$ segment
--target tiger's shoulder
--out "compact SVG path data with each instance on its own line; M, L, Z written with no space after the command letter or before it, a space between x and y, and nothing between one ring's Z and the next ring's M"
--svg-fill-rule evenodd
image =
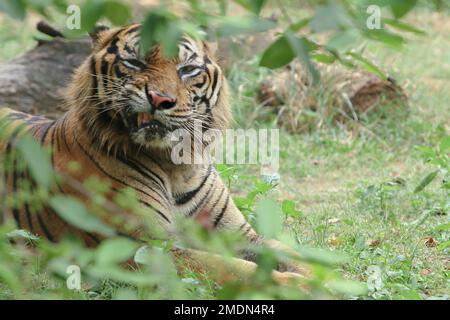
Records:
M51 120L43 116L29 114L9 108L5 107L0 107L0 153L2 153L9 141L11 136L15 136L20 133L24 132L33 127L42 123L45 123Z

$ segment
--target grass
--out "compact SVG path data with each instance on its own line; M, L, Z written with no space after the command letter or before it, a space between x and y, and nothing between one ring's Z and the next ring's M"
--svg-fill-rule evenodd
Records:
M421 193L416 194L412 191L431 169L419 155L416 146L436 147L444 135L449 133L450 93L447 89L450 85L450 42L442 24L448 24L448 17L425 13L418 13L409 18L428 33L427 37L412 38L404 50L398 52L372 45L368 48L379 64L386 70L406 89L410 103L410 116L402 122L393 115L388 119L364 124L364 130L352 130L348 128L328 127L309 133L294 136L284 132L280 133L281 155L281 180L277 192L278 199L293 199L303 215L289 226L302 244L342 251L351 256L351 262L346 265L343 271L348 278L366 281L373 265L379 268L383 286L371 292L372 297L385 299L394 298L413 298L448 297L449 253L426 245L425 239L431 237L441 243L448 240L448 233L436 231L436 227L448 221L448 212L440 211L430 214L419 226L412 223L434 207L448 208L448 195L436 182ZM247 122L256 105L254 96L241 95L235 105L238 125L261 125L261 119L265 119L265 114L260 112L252 123ZM231 74L235 87L246 93L255 91L254 82L262 76L260 71L254 68L253 74ZM237 183L234 189L235 193L245 193L245 186ZM243 104L247 110L241 110ZM244 172L249 169L239 168Z
M367 49L371 56L404 87L409 97L410 113L406 120L400 121L394 116L385 120L371 121L352 128L331 126L299 135L292 135L282 130L280 134L281 155L280 184L272 193L279 200L292 199L302 214L297 218L289 218L285 231L293 233L301 244L347 253L351 260L340 269L346 278L371 283L369 297L379 299L425 299L449 297L448 282L450 264L448 251L437 249L430 237L439 244L448 241L449 233L435 229L448 221L448 196L436 180L421 193L413 193L414 189L432 168L423 161L415 147L420 146L435 147L449 130L450 98L450 40L445 32L450 27L448 16L421 11L408 18L429 34L425 37L413 37L402 52L371 45ZM256 107L256 84L268 71L256 68L257 59L240 61L229 76L234 95L233 107L237 127L274 126L266 110ZM10 59L31 46L30 34L25 30L18 30L20 37L7 42L0 50L0 59ZM83 293L82 298L108 298L116 296L135 297L124 288L117 288L114 283L103 283L93 296L88 293ZM242 196L253 190L248 180L236 179L230 186L234 196ZM258 175L258 167L237 166L237 175ZM38 276L34 296L45 294L45 276ZM214 284L207 284L199 296L210 298L215 297ZM7 31L0 28L0 39L6 39Z

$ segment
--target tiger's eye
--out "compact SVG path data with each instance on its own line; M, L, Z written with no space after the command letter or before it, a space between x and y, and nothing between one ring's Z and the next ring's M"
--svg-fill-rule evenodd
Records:
M122 64L129 69L132 69L137 71L141 71L146 68L146 67L145 63L141 62L140 60L134 59L124 59L126 60L122 60Z
M184 74L189 73L197 69L199 67L191 65L189 65L181 67L179 71L180 71L181 74Z

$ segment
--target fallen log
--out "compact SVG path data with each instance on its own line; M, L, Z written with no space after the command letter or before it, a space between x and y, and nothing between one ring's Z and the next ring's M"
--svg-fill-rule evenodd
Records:
M294 133L298 133L316 128L331 122L337 122L341 123L358 121L375 111L381 111L385 114L400 111L403 115L407 109L407 96L404 91L393 78L382 79L371 73L358 70L352 70L338 64L315 64L321 76L321 80L318 85L314 86L307 72L301 63L294 62L280 71L274 72L259 84L258 95L258 101L264 106L271 107L273 112L277 114L279 125Z
M63 98L63 88L70 78L74 69L80 65L90 52L91 44L89 39L64 39L61 32L44 23L39 23L37 29L42 33L53 38L49 40L37 40L37 46L21 56L10 61L0 63L0 105L10 107L14 109L33 114L44 114L50 117L56 117L64 111Z

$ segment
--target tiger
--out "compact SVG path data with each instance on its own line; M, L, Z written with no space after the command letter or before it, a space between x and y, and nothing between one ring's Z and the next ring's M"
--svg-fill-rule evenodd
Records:
M56 172L60 172L73 181L81 183L92 175L111 184L108 199L112 200L122 187L134 190L140 205L161 228L171 235L175 221L180 217L208 220L208 226L213 230L225 230L239 233L251 244L264 245L291 254L297 254L293 249L276 240L265 239L254 230L231 198L230 193L213 164L176 164L171 160L170 151L174 144L170 137L171 132L180 128L191 129L195 121L200 121L203 129L223 130L229 126L231 119L229 88L212 45L206 41L185 35L178 42L178 55L168 58L161 45L154 45L145 55L140 50L140 23L118 28L99 26L92 34L92 52L76 70L67 86L65 97L68 111L56 120L27 114L6 108L0 108L0 118L8 118L15 129L10 132L0 145L0 155L4 156L14 150L19 132L26 131L43 147L51 149L51 165ZM107 236L77 228L63 219L47 204L34 212L31 206L25 202L19 207L7 209L4 219L13 220L17 227L56 243L68 234L76 236L88 247L97 247ZM209 274L216 274L215 282L222 283L231 280L246 280L257 268L253 254L243 253L241 257L226 259L219 255L194 249L174 247L171 251L179 271L188 266ZM120 221L136 218L133 212L117 212L101 220L122 235L138 240L152 235L144 223L134 230L127 230ZM292 259L271 274L275 281L281 283L302 279L310 274L307 267ZM18 176L14 161L12 169L4 172L4 181L9 193L16 192ZM74 196L87 203L87 195L71 184L61 183L58 192ZM82 169L77 171L70 170L69 163L77 162ZM121 215L122 220L115 219L114 214Z

